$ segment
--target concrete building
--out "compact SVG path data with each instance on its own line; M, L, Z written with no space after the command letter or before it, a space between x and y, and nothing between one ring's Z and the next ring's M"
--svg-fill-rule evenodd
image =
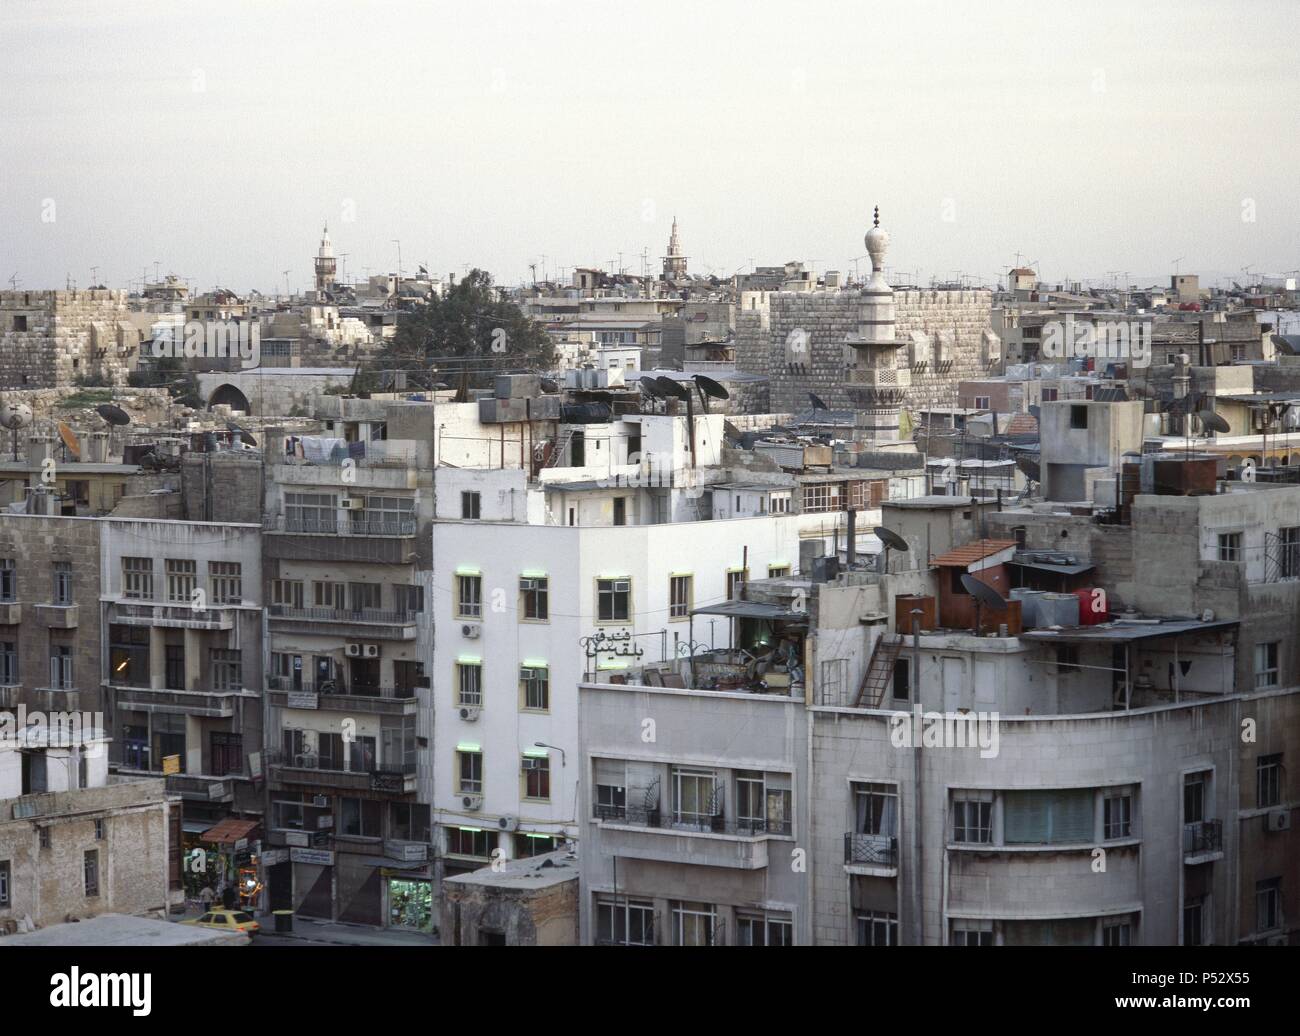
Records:
M503 945L508 946L569 946L578 944L578 870L576 853L566 848L532 857L507 861L444 879L442 888L440 934L443 946Z

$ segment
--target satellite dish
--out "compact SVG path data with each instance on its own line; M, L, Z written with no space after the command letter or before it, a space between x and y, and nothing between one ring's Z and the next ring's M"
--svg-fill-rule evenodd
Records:
M706 407L708 398L723 400L730 399L729 391L717 381L703 374L696 374L693 379L701 395L702 400Z
M638 381L642 393L653 399L662 398L662 393L657 384L656 379L648 376L641 376Z
M878 537L887 548L906 552L911 549L907 541L897 533L885 527L875 527L873 530L874 534Z
M809 399L814 410L828 411L830 408L816 394L809 392Z
M112 404L102 404L96 407L96 413L111 426L124 426L130 423L130 417L124 410Z
M14 431L31 423L33 415L30 405L21 402L0 404L0 426Z
M988 607L996 611L1006 611L1008 603L993 587L976 579L967 573L963 573L960 578L961 585L967 593L974 597L981 606Z
M1031 481L1041 483L1041 473L1039 461L1030 457L1024 455L1016 456L1016 467Z
M1197 415L1204 429L1220 433L1226 433L1230 431L1230 425L1222 416L1209 409L1197 410Z
M226 426L229 431L236 434L240 441L249 446L256 447L257 441L250 432L243 428L233 421L227 421Z
M541 390L545 393L555 393L559 391L559 385L555 380L548 378L541 378L539 383Z
M58 433L68 452L74 460L80 460L80 444L75 434L69 426L63 422L58 422Z
M686 400L690 400L690 391L677 381L666 376L660 376L654 381L664 397L671 397Z
M1034 417L1036 421L1041 421L1041 408L1037 405L1029 405L1028 410L1029 414Z

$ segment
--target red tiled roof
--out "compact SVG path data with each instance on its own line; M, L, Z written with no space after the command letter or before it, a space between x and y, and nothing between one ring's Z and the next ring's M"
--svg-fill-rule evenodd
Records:
M1024 413L1016 413L1011 418L1003 432L1008 435L1038 435L1038 421L1032 414Z
M1016 541L989 540L984 539L956 548L935 558L932 563L937 566L954 567L965 567L1006 550L1017 547Z

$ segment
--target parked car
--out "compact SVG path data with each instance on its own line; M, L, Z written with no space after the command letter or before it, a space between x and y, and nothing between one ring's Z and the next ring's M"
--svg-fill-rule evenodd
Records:
M260 932L260 925L251 914L244 911L228 909L219 909L207 912L196 918L181 922L184 924L226 931L237 931L247 933L250 937Z

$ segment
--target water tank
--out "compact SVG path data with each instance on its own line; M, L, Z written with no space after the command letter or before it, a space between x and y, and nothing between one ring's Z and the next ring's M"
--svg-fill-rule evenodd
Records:
M1041 620L1040 599L1045 595L1044 591L1025 588L1014 588L1009 593L1009 599L1021 601L1022 622L1025 629L1032 629L1044 625L1049 625Z
M609 423L612 413L610 406L604 403L567 404L561 408L561 419L564 423L585 424Z
M1037 602L1040 626L1079 626L1079 598L1072 593L1043 593Z

